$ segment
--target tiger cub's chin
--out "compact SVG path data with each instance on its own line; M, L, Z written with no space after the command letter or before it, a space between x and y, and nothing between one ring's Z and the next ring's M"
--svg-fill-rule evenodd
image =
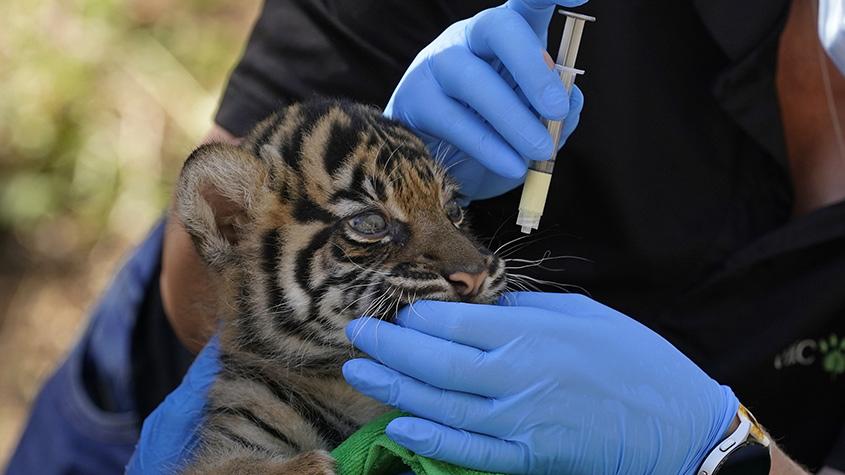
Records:
M344 101L318 100L287 107L259 124L239 146L216 144L199 147L186 161L179 180L175 210L221 290L217 312L222 324L221 371L210 394L199 451L187 470L197 472L291 473L292 467L315 467L299 473L331 473L318 451L331 449L365 422L387 409L350 389L339 376L339 367L353 352L342 331L349 320L365 314L390 321L404 305L423 299L486 303L494 303L507 285L504 262L475 240L459 202L458 187L430 155L421 141L399 123L385 118L376 109Z

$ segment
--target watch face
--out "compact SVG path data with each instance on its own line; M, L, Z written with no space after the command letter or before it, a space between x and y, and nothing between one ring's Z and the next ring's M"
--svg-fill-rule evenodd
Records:
M756 443L749 443L741 446L731 453L723 465L719 467L716 473L719 475L768 475L770 470L771 458L769 448Z

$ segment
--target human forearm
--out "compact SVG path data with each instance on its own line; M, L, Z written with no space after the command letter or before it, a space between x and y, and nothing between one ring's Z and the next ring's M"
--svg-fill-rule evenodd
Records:
M160 277L162 300L166 315L175 333L185 347L194 352L199 351L213 332L214 324L209 320L215 300L215 295L205 268L195 250L185 229L172 213L167 222L162 254L162 267ZM215 124L202 140L201 144L220 142L236 144L242 139L236 137L220 126Z
M794 461L779 447L772 441L770 450L771 458L770 475L809 475L809 472ZM826 468L817 475L842 475L841 472L831 470ZM739 425L739 418L735 418L728 430L727 433L733 432ZM773 439L769 435L769 440Z
M771 453L772 455L772 462L770 471L770 475L810 475L809 471L802 467L793 460L777 446L773 444ZM823 467L816 475L845 475L845 472L827 467Z
M773 442L771 452L772 460L770 472L770 475L809 475L809 472L796 463L775 444ZM819 475L837 475L836 471L824 473L826 469L819 473Z
M236 145L243 139L235 136L219 125L215 124L202 141L201 144L220 142L230 143Z

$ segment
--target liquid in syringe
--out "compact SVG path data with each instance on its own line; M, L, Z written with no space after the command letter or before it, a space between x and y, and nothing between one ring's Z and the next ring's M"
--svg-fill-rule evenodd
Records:
M533 229L537 229L544 210L550 185L559 143L564 123L560 120L543 120L554 145L550 159L545 161L530 161L524 185L516 224L521 227L522 232L528 234ZM559 10L567 17L565 23L555 68L567 92L571 92L576 76L584 72L574 68L575 62L578 52L585 21L595 21L595 17Z

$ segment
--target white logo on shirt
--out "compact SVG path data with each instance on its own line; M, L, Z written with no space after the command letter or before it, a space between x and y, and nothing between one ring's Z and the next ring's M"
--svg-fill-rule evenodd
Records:
M818 361L822 369L834 378L841 374L845 373L845 338L841 338L836 334L831 334L826 338L822 338L817 340L809 339L800 340L792 344L774 358L774 368L779 370L793 366L810 366Z
M785 350L776 356L774 360L774 367L779 370L788 367L796 365L805 366L810 366L816 361L816 357L818 346L816 340L806 339L797 342L791 345Z

